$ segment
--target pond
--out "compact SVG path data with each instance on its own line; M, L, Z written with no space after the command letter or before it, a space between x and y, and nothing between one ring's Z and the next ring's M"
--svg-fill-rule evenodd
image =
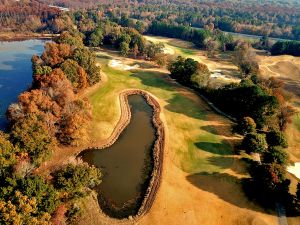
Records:
M102 182L97 188L99 204L103 211L112 217L123 218L137 213L144 196L150 180L153 167L153 159L152 154L153 145L156 139L156 132L152 122L153 110L143 97L139 95L129 95L128 100L131 110L131 121L120 136L118 140L110 147L100 150L87 150L80 154L83 160L102 169L103 177Z
M41 54L44 48L44 40L27 40L25 41L0 42L0 129L4 130L7 124L5 117L5 113L8 107L12 102L16 102L19 94L27 89L30 85L32 81L32 75L31 58L33 54Z

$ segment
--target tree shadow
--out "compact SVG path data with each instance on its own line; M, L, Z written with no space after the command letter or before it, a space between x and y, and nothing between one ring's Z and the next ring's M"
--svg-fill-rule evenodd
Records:
M229 143L224 140L220 143L208 142L199 142L195 143L195 146L200 150L202 150L211 153L221 155L233 155L232 147L231 147Z
M168 105L165 106L165 110L166 109L172 112L183 114L189 117L197 119L204 120L206 119L206 111L204 110L191 99L181 94L174 94L172 98L168 100Z
M265 212L265 210L258 206L253 202L248 199L244 192L242 188L242 179L238 179L237 177L230 175L226 173L218 173L216 172L211 174L206 172L201 173L193 174L186 177L189 182L198 188L204 191L209 192L217 196L224 201L225 201L240 208L244 208L260 212ZM273 211L269 212L274 214Z
M227 137L232 137L233 134L228 135L223 132L218 132L218 131L227 129L227 131L230 125L207 125L205 126L201 126L201 129L209 133L216 135L221 135Z
M234 158L232 157L223 157L217 156L213 156L208 158L208 162L212 165L213 165L221 169L226 169L231 168L232 165L234 161Z
M140 79L143 85L152 87L157 88L163 89L169 91L174 91L174 90L167 80L164 79L159 76L164 76L167 74L163 73L147 71L135 71L137 72L131 71L134 73L129 76Z

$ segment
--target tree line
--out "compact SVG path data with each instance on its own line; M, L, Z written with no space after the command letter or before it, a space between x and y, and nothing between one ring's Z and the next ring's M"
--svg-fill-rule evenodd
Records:
M251 178L244 179L242 183L246 193L251 198L255 199L260 203L266 207L273 208L276 202L280 202L288 209L288 213L292 215L300 215L300 182L298 185L298 191L296 195L291 194L289 190L290 181L287 177L288 154L286 151L288 144L285 135L285 131L295 111L291 105L291 95L284 91L283 86L283 82L273 77L267 79L260 76L258 64L253 58L251 47L248 43L240 43L235 50L235 63L240 69L242 79L240 83L234 83L217 88L210 87L210 73L206 65L198 62L190 58L186 59L179 57L169 64L170 77L174 79L178 82L194 89L198 92L205 95L220 109L231 116L237 118L237 123L233 127L233 132L237 133L243 136L241 143L235 147L240 151L244 151L250 155L257 155L249 161L249 171Z
M100 69L96 64L95 56L83 43L83 36L74 30L73 33L64 32L53 42L46 43L44 53L40 56L35 55L32 57L33 77L32 86L26 91L19 95L18 102L10 106L7 112L7 116L9 120L9 127L7 133L0 132L0 180L0 224L65 224L74 222L82 209L76 204L76 200L90 193L91 189L101 182L101 171L78 160L60 168L46 176L38 175L36 170L41 163L48 159L53 151L61 150L60 146L76 146L88 141L88 128L92 118L91 107L87 99L80 98L78 94L86 88L99 82L101 78Z

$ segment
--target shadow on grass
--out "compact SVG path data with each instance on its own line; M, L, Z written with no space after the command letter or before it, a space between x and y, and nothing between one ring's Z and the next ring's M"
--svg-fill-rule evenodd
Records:
M173 91L173 89L171 85L164 79L160 77L166 75L163 73L156 72L142 71L143 72L139 71L140 72L135 72L131 75L132 77L140 79L143 85L153 87L158 88L169 91Z
M234 158L229 156L230 157L211 156L213 157L209 157L208 160L210 164L220 168L221 169L226 169L231 167L234 161Z
M165 106L165 110L166 109L172 112L183 114L189 117L197 119L205 120L207 112L202 110L201 109L194 101L180 94L174 94L171 100L170 98L168 101L169 104Z
M221 155L233 155L233 152L231 146L225 141L220 142L222 143L206 142L199 142L195 143L195 145L198 149L211 153Z
M228 137L232 137L233 134L230 133L229 135L223 134L225 133L220 131L225 130L231 129L229 127L229 125L208 125L206 126L201 126L201 129L209 133L216 135L220 135Z
M242 188L242 179L238 179L237 177L230 175L226 173L218 173L216 172L211 174L206 172L198 173L187 176L187 180L192 184L198 188L204 191L209 192L217 196L224 201L225 201L240 208L245 208L260 212L265 212L259 207L255 207L254 204L249 201L245 195Z

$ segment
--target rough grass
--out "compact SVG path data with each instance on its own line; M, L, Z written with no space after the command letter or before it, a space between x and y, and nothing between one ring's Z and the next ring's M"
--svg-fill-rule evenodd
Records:
M168 80L166 74L159 72L145 70L127 71L117 70L108 66L109 59L98 54L98 59L102 66L102 70L108 76L108 81L100 88L91 94L89 98L93 106L93 110L94 118L92 135L94 139L103 139L109 136L118 120L120 113L118 98L118 93L123 90L129 88L139 88L150 92L158 98L163 107L163 111L167 120L167 125L170 132L170 147L177 154L176 159L178 165L187 172L218 172L222 169L230 167L233 160L216 161L212 161L211 158L221 155L231 154L232 148L221 135L217 134L212 128L208 129L210 123L214 123L217 121L211 121L209 116L212 112L207 109L202 107L203 102L188 95L178 92L178 85Z

